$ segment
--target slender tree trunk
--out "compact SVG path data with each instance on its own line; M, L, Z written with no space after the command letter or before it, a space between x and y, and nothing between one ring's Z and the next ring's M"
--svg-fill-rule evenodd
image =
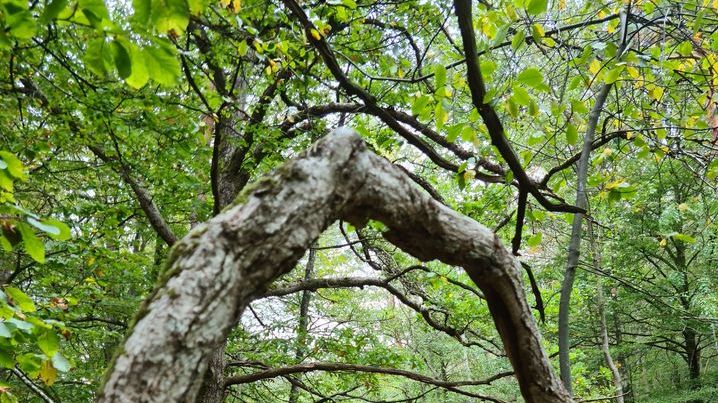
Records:
M582 221L585 214L575 213L573 217L571 237L569 243L567 261L565 272L560 295L558 326L559 363L561 378L566 389L572 396L571 374L569 353L570 347L569 324L570 300L577 267L579 261L582 232ZM612 85L611 83L604 83L598 93L589 117L580 157L577 163L577 177L576 184L577 188L575 205L585 210L588 206L586 191L586 185L588 174L589 161L598 121ZM625 46L628 17L630 10L630 2L622 16L621 33L617 54L622 55Z
M295 358L296 362L300 363L306 353L306 348L308 331L309 315L309 308L311 300L312 292L308 290L304 290L301 295L299 317L297 331ZM310 248L304 275L304 281L312 279L316 255L316 249ZM299 391L297 384L293 383L290 390L289 403L295 403L298 401Z
M597 293L596 300L600 327L601 345L601 349L603 353L606 364L611 372L615 389L616 403L624 403L624 398L623 383L620 372L614 362L610 352L610 346L604 307L605 301L603 290L603 285L601 284L600 277L597 277L596 288L597 286ZM601 270L601 257L593 230L593 226L590 221L588 224L588 231L591 248L593 264L596 270Z
M195 228L173 248L162 282L143 304L121 353L112 365L98 398L99 402L190 402L195 400L208 367L208 355L220 346L248 303L266 290L271 282L294 267L306 250L331 223L340 218L360 227L371 218L383 222L389 230L384 235L386 239L422 261L438 259L447 264L461 266L482 291L526 402L531 403L571 402L570 398L553 372L524 293L520 265L491 230L441 204L418 188L404 172L369 151L359 136L347 130L339 130L312 147L298 159L288 163L271 176L248 188L236 203L208 222Z

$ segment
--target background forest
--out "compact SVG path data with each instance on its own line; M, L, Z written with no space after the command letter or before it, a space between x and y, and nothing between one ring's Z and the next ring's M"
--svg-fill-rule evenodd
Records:
M0 246L0 379L0 402L81 402L93 400L137 310L161 274L172 244L232 203L243 189L342 125L356 130L375 152L401 168L432 197L492 229L516 253L524 268L524 284L548 354L577 401L662 402L718 402L718 189L718 0L481 0L477 2L434 0L132 0L0 0ZM422 263L383 240L384 224L375 220L362 229L337 221L314 245L299 265L251 303L224 346L212 359L209 379L220 391L202 390L202 402L411 402L518 401L521 395L482 294L462 270L435 261Z

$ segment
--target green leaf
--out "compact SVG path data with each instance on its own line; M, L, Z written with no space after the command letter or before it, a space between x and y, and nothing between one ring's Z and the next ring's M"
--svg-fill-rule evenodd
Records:
M151 21L156 29L160 32L164 33L173 32L176 34L182 34L185 30L189 22L190 10L187 0L152 0L152 16Z
M14 355L12 350L8 351L4 348L0 348L0 367L5 368L13 368L15 365Z
M35 21L30 11L25 10L15 13L9 13L6 17L6 24L10 35L18 39L27 40L35 36L37 29Z
M29 332L36 327L32 324L28 322L14 318L10 318L12 319L8 319L5 323L13 326L18 329Z
M41 367L44 357L38 354L27 353L17 356L18 366L25 372L33 374L39 371Z
M50 226L57 229L57 233L48 232L48 235L53 239L59 241L63 241L67 240L71 238L71 232L69 227L64 223L55 219L50 218L42 220L43 225Z
M513 93L512 97L515 102L519 105L527 106L531 103L531 98L528 92L521 86L517 85L513 85L512 88Z
M43 353L48 357L53 357L59 350L59 339L56 334L54 330L50 329L45 331L38 337L37 342L38 346Z
M543 80L543 76L539 69L531 67L524 70L516 77L518 82L529 86L536 89L543 90L548 89Z
M101 77L107 76L108 70L107 66L108 64L109 54L104 38L96 38L89 42L84 58L85 65L91 72Z
M46 224L32 217L28 217L27 216L26 221L33 226L49 234L54 235L60 235L60 229L54 226Z
M535 247L539 245L541 243L542 239L542 234L543 233L539 232L532 235L528 238L526 244L530 247Z
M547 9L547 0L529 0L526 6L526 12L531 15L538 15L545 12Z
M435 87L441 87L445 85L446 81L446 69L443 65L439 64L438 63L435 67L434 71L435 79Z
M578 133L577 129L573 124L569 123L567 126L566 131L566 135L567 143L571 145L575 145L578 141Z
M120 78L124 79L128 78L131 74L132 69L132 65L129 53L119 40L114 40L111 44L112 53L114 62L118 72Z
M57 18L60 13L64 10L68 3L68 0L53 0L44 10L40 18L40 21L45 24Z
M198 15L202 13L207 6L208 6L209 2L208 0L188 0L188 4L190 12L193 15ZM354 8L356 7L356 3L354 3ZM349 0L344 0L347 1Z
M143 51L149 76L155 81L160 84L168 87L176 85L181 74L181 70L179 62L177 59L176 50L170 45L164 42L160 42L153 46L145 48Z
M44 245L42 241L37 237L33 231L27 224L23 223L18 223L17 227L21 234L23 242L24 247L26 251L33 259L39 263L45 263L45 254Z
M17 288L13 287L5 287L5 294L11 298L14 305L18 307L21 311L26 312L34 312L36 309L33 300L26 294Z
M0 151L0 157L5 164L7 170L11 176L17 179L21 180L25 180L24 168L22 163L16 156L11 153L7 151Z
M140 26L145 29L149 28L149 24L150 18L152 11L152 5L151 0L133 0L133 8L134 12L132 16L132 21Z
M517 50L524 44L526 36L525 32L523 30L519 30L514 35L512 39L511 45L513 50L515 51Z
M585 103L577 99L571 99L571 104L573 111L577 113L582 114L588 113L588 109L585 104Z
M423 114L427 108L431 100L430 96L423 94L415 99L413 103L411 108L412 114L418 116Z
M673 240L674 239L685 243L692 244L696 242L696 240L694 237L684 234L678 233L676 233L672 235Z
M89 24L96 28L101 28L106 25L105 21L110 21L108 10L105 4L102 0L79 0L78 4L79 8Z
M623 65L615 68L610 70L605 74L604 79L605 83L607 84L611 84L615 82L619 79L621 74L624 69Z

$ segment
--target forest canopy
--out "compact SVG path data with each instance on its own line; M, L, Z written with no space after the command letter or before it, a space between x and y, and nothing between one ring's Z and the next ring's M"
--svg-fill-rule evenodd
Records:
M406 402L521 401L709 402L718 400L718 223L718 95L718 2L709 0L452 0L275 0L132 0L0 0L0 154L0 402L53 402L118 401L135 386L135 401L260 402Z

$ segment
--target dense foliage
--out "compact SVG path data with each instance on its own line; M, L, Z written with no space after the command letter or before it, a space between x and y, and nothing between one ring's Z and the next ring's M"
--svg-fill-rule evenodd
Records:
M666 1L481 0L471 8L484 95L476 101L476 75L467 74L464 43L452 2L428 0L371 1L135 0L131 3L95 0L0 0L0 95L0 275L4 293L0 293L0 401L91 401L140 304L160 276L171 244L230 204L241 190L340 125L351 127L379 154L401 167L436 199L491 228L518 253L526 268L526 292L536 311L546 349L558 367L558 318L561 287L570 295L570 380L576 399L621 398L639 402L718 401L718 338L718 207L716 183L718 176L718 2L705 0ZM341 221L319 239L298 268L253 302L225 344L226 401L464 401L475 394L505 402L521 398L483 297L463 272L438 262L418 262L381 239L381 221L359 229ZM567 289L563 282L580 177L575 169L583 154L588 163L586 210L575 283ZM294 365L296 372L249 381L241 376ZM496 122L486 119L494 111L511 154L496 144Z

